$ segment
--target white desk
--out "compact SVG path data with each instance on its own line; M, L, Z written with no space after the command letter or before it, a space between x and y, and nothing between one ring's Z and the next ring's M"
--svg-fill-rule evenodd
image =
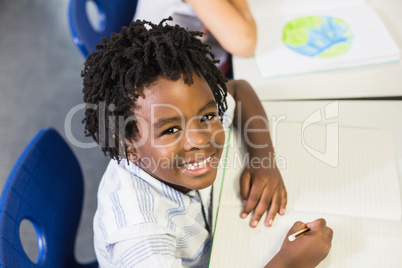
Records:
M341 125L352 126L378 128L388 129L393 132L399 177L399 185L402 197L402 101L370 101L366 100L356 101L345 101L339 101L339 114L337 118L331 120L331 122L337 122ZM318 110L321 110L321 114L324 115L323 107L333 101L265 101L263 104L269 119L273 116L277 118L281 116L287 118L284 120L293 121L304 121L312 114ZM325 123L325 119L321 122Z
M359 101L345 101L338 101L338 117L330 120L333 122L338 122L340 126L351 126L390 129L393 133L398 171L399 187L402 197L402 106L402 101L369 101L365 100ZM270 122L276 118L276 120L295 121L301 122L305 120L312 114L320 109L323 116L324 107L334 101L264 101L263 105L267 113ZM214 190L214 200L219 200L221 180L223 175L223 170L219 170ZM216 203L214 203L214 215L215 217L217 208ZM324 119L321 123L326 123Z
M234 79L246 79L255 89L261 100L278 100L301 99L353 98L393 96L402 96L402 61L377 65L323 72L268 79L264 79L259 75L254 58L244 58L233 56ZM399 48L402 49L402 1L398 0L367 0L368 4L374 9L382 20L395 41ZM264 26L261 22L261 19L284 0L248 0L249 4L256 21L258 29L258 37L260 40L270 38L268 33L264 33Z
M402 175L402 101L375 101L363 100L355 101L339 100L339 116L330 122L337 122L341 125L365 127L382 128L391 130L394 134L395 147L400 175ZM310 115L319 109L323 112L324 106L334 101L264 101L263 104L269 119L273 116L277 117L282 116L286 116L286 120L291 121L304 121Z
M402 112L402 101L339 101L336 116L328 120L323 119L320 123L338 122L340 126L351 126L388 129L392 131L394 135L394 140L398 170L399 192L402 193L402 179L401 175L402 167L402 120L399 116ZM293 121L303 122L318 110L321 111L321 115L325 118L324 107L334 102L330 101L268 101L262 102L271 122L281 120L292 122ZM247 243L253 244L252 239L259 239L261 230L266 227L259 227L259 229L247 229L246 236L250 235L250 241L245 241L237 247L232 246L236 240L235 236L232 241L214 240L214 245L221 249L222 244L228 243L228 246L236 249L236 252L232 252L233 256L243 255ZM245 223L239 217L239 210L234 209L229 216L228 210L220 218L218 213L218 220L232 223L236 228ZM225 173L229 180L229 188L234 191L238 190L238 185L231 186L230 177L234 174L239 174L239 170L233 169ZM398 259L400 247L402 242L397 240L398 249L389 253L394 257ZM218 259L226 264L230 262L232 258L219 255ZM375 256L380 256L378 252L381 252L381 244L380 248L374 247L369 247L369 252L375 251ZM334 227L340 234L342 230L336 223ZM216 194L214 187L214 198L219 197L219 189ZM279 215L275 221L280 222L281 218ZM400 225L396 220L395 222L398 229ZM220 265L218 266L211 265L210 267L225 267ZM227 194L227 183L224 187ZM341 265L337 267L351 267ZM216 264L216 255L213 264ZM384 267L393 267L388 265L384 265ZM230 222L226 219L230 216ZM341 261L344 257L338 257ZM351 252L351 256L356 252ZM267 258L262 261L268 261ZM217 182L220 183L218 177ZM339 244L339 240L335 242ZM253 256L252 252L248 252ZM331 262L328 258L327 262ZM284 236L279 239L282 240Z

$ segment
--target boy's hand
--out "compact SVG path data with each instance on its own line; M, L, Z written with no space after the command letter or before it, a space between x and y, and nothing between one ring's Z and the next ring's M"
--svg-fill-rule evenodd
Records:
M305 224L301 222L296 222L288 233L284 241L280 250L277 254L265 267L296 267L305 268L316 267L328 254L331 247L331 243L333 235L332 229L327 227L325 219L319 219L309 223ZM307 227L311 230L304 235L291 242L288 240L288 236L304 228Z
M251 226L256 228L263 214L268 210L268 212L265 223L269 228L271 226L275 217L278 212L282 215L284 215L287 201L287 193L280 172L275 166L274 168L248 168L244 169L240 178L240 186L241 196L243 200L244 207L241 213L241 218L246 218L249 213L254 210L254 214L251 220Z

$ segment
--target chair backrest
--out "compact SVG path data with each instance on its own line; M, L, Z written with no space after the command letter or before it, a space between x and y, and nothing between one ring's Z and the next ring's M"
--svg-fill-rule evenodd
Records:
M137 6L137 0L70 0L68 13L70 30L74 42L85 58L92 52L96 51L95 45L101 43L100 41L102 37L110 38L111 33L120 31L123 26L128 26L133 19ZM94 29L91 25L87 10L87 2L89 2L92 1L96 6L98 11L99 25L98 29Z
M81 214L83 197L83 178L80 166L72 151L57 131L51 128L44 128L36 135L26 148L15 164L5 184L0 200L0 267L47 267L51 268L64 267L97 267L96 261L86 265L79 265L74 258L74 242ZM24 219L30 221L34 226L38 239L38 258L36 263L32 263L24 251L19 234L20 224Z

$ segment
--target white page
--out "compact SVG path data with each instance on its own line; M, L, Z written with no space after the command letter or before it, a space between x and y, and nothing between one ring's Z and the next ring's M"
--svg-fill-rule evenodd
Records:
M402 259L399 254L402 247L402 221L366 219L320 214L301 213L290 211L284 216L277 216L273 226L269 228L260 223L258 227L254 229L249 226L250 217L244 220L239 217L240 209L235 207L225 207L218 215L217 229L215 233L209 267L238 267L259 268L264 266L279 250L288 231L295 221L309 222L319 218L325 218L328 226L332 228L334 232L332 247L328 256L318 267L338 267L342 268L353 267L402 267Z
M309 13L324 10L331 10L343 8L357 7L366 5L366 0L306 0L302 1L298 0L279 0L280 3L276 11L276 15L291 14L296 14Z
M219 207L219 203L221 199L221 192L223 189L223 185L224 177L229 169L225 160L228 159L232 156L229 154L234 153L234 149L230 150L230 148L234 148L233 133L233 125L229 128L225 128L225 145L220 161L218 168L217 175L213 185L212 198L212 219L211 230L214 230L215 225Z
M269 38L263 38L257 45L255 59L260 75L264 78L268 78L336 69L389 62L399 61L400 57L400 51L385 26L372 8L367 5L357 5L344 8L309 10L302 8L296 13L296 9L292 12L285 13L280 16L273 16L265 18L258 28L258 36L269 35ZM353 38L350 44L350 49L346 53L333 57L328 57L322 58L303 55L296 52L286 46L282 41L283 29L288 22L298 17L311 16L330 16L341 19L348 24L353 34Z
M288 194L288 203L287 208L291 210L360 217L390 219L401 219L401 205L392 132L383 129L361 128L339 126L339 131L334 132L336 125L327 129L326 125L313 124L306 126L302 137L303 124L282 121L277 124L275 129L271 128L271 135L276 152L277 163L285 183ZM244 165L244 155L238 151L245 147L237 141L235 130L232 134L228 158L226 162L227 168L224 180L220 204L222 206L230 206L241 207L242 203L239 194L239 177ZM326 150L329 157L338 158L338 164L334 167L322 161L324 156L319 155ZM319 154L313 157L314 150ZM325 140L328 132L329 138Z
M366 0L306 0L302 1L298 0L269 0L268 6L260 0L249 0L249 4L253 15L256 18L264 18L274 16L279 16L283 14L299 14L302 12L312 12L317 10L342 8L349 7L357 6L361 6L366 4ZM260 5L264 5L264 8L260 7Z
M338 138L325 140L331 131L336 131L337 126L311 125L305 128L304 137L302 137L302 124L278 124L277 149L277 156L285 159L288 168L281 170L287 188L288 194L293 199L289 204L289 208L297 211L318 212L339 215L401 220L401 205L397 171L392 133L388 130L347 127L339 127ZM325 150L328 155L338 156L338 164L334 167L321 161ZM320 153L315 156L311 155L315 151ZM331 143L326 146L326 142Z

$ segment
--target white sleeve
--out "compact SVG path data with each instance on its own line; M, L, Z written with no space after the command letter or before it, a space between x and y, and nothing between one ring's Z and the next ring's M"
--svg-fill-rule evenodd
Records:
M226 99L227 105L227 109L223 115L222 119L222 123L224 127L225 128L229 128L231 125L233 121L234 116L234 112L236 105L236 103L233 97L230 93L228 93Z
M141 268L158 267L183 267L181 260L175 257L176 246L176 242L174 238L166 234L166 235L143 236L143 237L125 240L112 245L109 249L108 255L110 256L114 267L137 267ZM102 267L101 263L99 267Z

